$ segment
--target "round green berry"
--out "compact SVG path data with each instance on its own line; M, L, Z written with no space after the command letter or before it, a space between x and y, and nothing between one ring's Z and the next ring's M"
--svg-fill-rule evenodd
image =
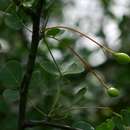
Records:
M114 58L119 62L119 63L124 64L130 63L130 57L125 53L113 53Z
M108 95L111 97L115 97L119 96L120 93L119 90L113 87L109 87L107 90Z

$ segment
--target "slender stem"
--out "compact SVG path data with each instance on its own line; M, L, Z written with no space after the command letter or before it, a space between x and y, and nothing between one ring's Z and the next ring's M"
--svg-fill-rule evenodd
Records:
M90 40L100 47L105 49L107 51L111 53L113 53L113 49L112 51L111 49L106 47L100 43L98 43L98 42L87 35L73 28L65 26L53 26L55 27L50 27L46 28L46 31L53 28L61 28L69 30L77 33L86 38Z
M33 120L25 122L25 127L28 128L34 127L37 126L41 126L45 127L43 126L49 127L61 129L68 130L81 130L83 129L75 128L71 127L71 126L60 124L49 122L44 120L38 121Z
M56 107L60 98L60 86L57 87L57 92L55 98L54 96L54 100L51 108L48 114L48 117L51 117L53 113L54 111L55 113L55 111L57 107Z
M30 52L28 58L26 71L21 82L20 89L20 96L19 111L18 128L18 130L23 130L25 129L24 126L26 111L27 100L28 94L28 89L32 75L32 74L34 67L37 51L39 40L39 30L40 20L42 8L43 2L43 0L39 0L39 2L38 2L36 10L37 18L34 16L36 15L32 16L33 27L32 38L32 39Z
M63 76L63 75L54 57L48 44L45 38L44 39L43 38L44 42L46 45L53 60L55 65L56 66L58 71L59 71L60 77L61 79ZM60 97L60 87L58 87L56 97L53 104L51 109L49 113L48 112L48 116L52 116L51 115L54 111L58 101Z
M78 57L78 58L84 66L86 70L88 70L93 73L93 74L99 81L103 86L104 88L108 89L108 88L103 79L100 77L99 76L91 67L89 64L90 63L86 63L88 62L82 58L76 51L75 53L75 50L69 46L68 47L73 54Z
M40 108L34 105L31 99L28 99L30 104L32 105L32 107L44 117L47 117L47 114L43 112Z
M44 42L46 45L53 60L55 65L56 66L58 71L59 71L60 77L63 77L62 73L55 59L53 55L47 42L45 38L44 39L43 38Z
M88 107L72 107L68 108L63 112L65 113L75 110L79 110L83 109L81 110L90 109L94 109L92 108L99 109L104 109L109 110L113 113L112 114L121 118L121 115L113 111L112 110L110 107L105 107L99 106L95 107L97 106L93 107L94 106L90 107L92 106Z
M19 21L24 28L31 33L32 33L32 30L27 27L23 21L17 13L16 15Z
M94 109L92 108L99 109L110 109L110 107L106 107L98 106L92 107L94 106L90 107L92 106L88 107L72 107L68 108L63 112L67 112L75 110L79 110L83 109L81 110L86 109Z
M86 63L88 62L82 58L72 47L68 46L67 46L74 55L78 57L78 58L84 66L85 69L88 70L93 73L93 74L99 81L103 86L105 89L108 89L107 85L106 85L104 80L100 77L99 76L91 67L89 64L90 63ZM49 37L54 39L56 39L54 40L60 41L60 40L54 37Z

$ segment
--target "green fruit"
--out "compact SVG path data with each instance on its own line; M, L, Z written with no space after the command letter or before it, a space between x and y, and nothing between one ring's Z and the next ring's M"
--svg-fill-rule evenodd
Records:
M113 53L114 58L119 62L119 63L124 64L130 63L130 57L125 53Z
M107 92L110 97L115 97L119 96L120 93L119 90L113 87L109 87L107 91Z

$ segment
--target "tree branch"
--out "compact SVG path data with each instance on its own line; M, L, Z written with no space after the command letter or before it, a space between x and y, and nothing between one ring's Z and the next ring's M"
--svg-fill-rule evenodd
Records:
M22 80L20 87L20 97L19 112L18 129L18 130L22 130L26 129L24 127L25 116L26 110L27 99L28 93L28 89L32 75L33 70L35 62L37 51L39 40L39 30L41 13L42 10L43 0L39 0L39 1L36 7L36 15L33 15L32 18L33 26L32 39L30 52L28 58L26 71ZM37 18L36 16L37 14Z
M25 122L25 123L24 127L27 128L28 126L28 128L32 127L41 126L51 127L56 128L67 130L82 130L79 128L74 128L70 126L61 124L54 123L43 120L39 121L32 120Z
M13 1L18 7L21 3L21 0L13 0Z

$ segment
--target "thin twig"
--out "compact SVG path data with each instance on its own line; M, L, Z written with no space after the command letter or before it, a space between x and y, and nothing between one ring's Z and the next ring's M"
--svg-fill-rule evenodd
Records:
M20 17L21 16L18 16L17 12L16 15L19 21L24 28L31 33L32 33L32 30L28 28Z
M78 58L84 66L85 69L90 71L92 74L93 72L93 74L99 81L103 86L104 88L108 89L108 88L103 79L100 77L99 76L91 67L89 64L90 63L86 63L88 62L82 58L74 49L69 46L68 47L73 54L77 57L78 57Z
M55 59L53 55L47 42L45 38L44 39L43 38L44 42L46 45L53 60L55 65L56 66L58 71L59 71L60 77L63 77L62 73Z
M93 72L93 74L99 81L103 86L105 89L108 89L107 85L106 85L104 80L100 77L99 76L91 67L88 62L81 57L72 47L68 46L67 45L68 49L70 49L71 52L77 57L78 57L78 58L84 66L85 69L90 71L92 74ZM60 40L54 37L49 37L54 39L56 39L54 40L60 41Z
M87 107L83 106L85 107L75 107L65 108L67 109L63 112L67 112L75 110L80 110L83 109L81 110L90 109L94 109L92 108L97 109L110 109L110 107L106 107L98 106L91 106Z
M25 122L25 126L23 127L28 128L37 126L41 126L45 127L43 126L56 128L67 130L83 130L79 128L76 128L66 125L54 123L43 120L39 121L32 120L30 121Z
M93 109L102 109L100 110L104 109L109 110L113 113L112 114L121 118L121 115L120 114L113 111L112 111L110 107L96 106L91 106L87 107L75 107L65 108L67 109L63 112L65 113L75 110L80 110Z
M42 110L38 107L34 105L31 99L29 99L29 102L36 111L40 113L43 117L47 117L47 114L42 111L44 110Z
M64 26L53 26L55 27L50 27L46 28L46 31L50 29L57 28L61 28L69 30L77 33L86 38L90 40L100 47L102 49L103 48L107 51L111 53L113 53L113 49L112 51L111 49L106 47L92 38L89 36L81 32L80 31L70 27Z

